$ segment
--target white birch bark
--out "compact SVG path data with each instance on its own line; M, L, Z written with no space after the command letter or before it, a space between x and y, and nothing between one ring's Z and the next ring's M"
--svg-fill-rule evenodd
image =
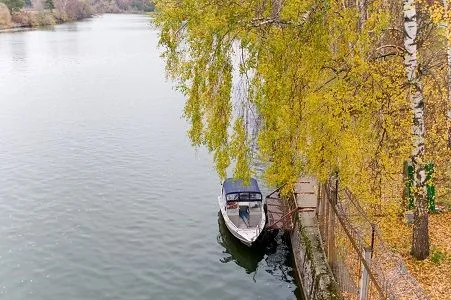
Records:
M451 148L451 25L448 19L449 8L449 4L448 0L443 0L444 9L445 15L445 19L447 46L447 81L448 103L448 109L447 113L448 119L448 147Z
M425 259L429 254L428 217L426 191L425 186L426 176L424 166L424 137L425 133L424 118L424 101L421 78L419 78L418 65L417 36L418 26L415 0L403 0L404 8L404 44L406 52L405 55L405 67L410 88L409 96L413 113L412 140L412 160L415 171L414 198L415 200L415 218L413 231L412 254L418 259Z

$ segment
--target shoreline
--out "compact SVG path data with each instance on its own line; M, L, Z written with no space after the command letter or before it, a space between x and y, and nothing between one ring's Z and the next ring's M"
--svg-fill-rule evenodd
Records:
M150 13L148 12L140 12L134 11L126 12L128 11L120 12L106 12L94 14L90 16L85 17L73 20L62 20L59 18L57 18L54 12L49 13L43 12L35 12L34 10L32 14L43 13L52 18L52 22L33 24L11 23L10 27L0 27L0 33L13 33L20 32L29 31L41 28L49 27L53 27L53 26L67 23L76 22L89 19L106 14L118 14L116 15L124 14L147 15ZM26 12L21 12L26 14L30 14L30 10Z

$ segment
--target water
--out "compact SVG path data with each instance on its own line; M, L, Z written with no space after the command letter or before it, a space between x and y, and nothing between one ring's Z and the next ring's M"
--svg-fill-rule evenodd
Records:
M157 47L157 32L150 27L148 17L133 15L106 15L89 20L26 32L0 33L0 299L68 299L294 299L300 294L293 277L290 254L284 239L280 235L271 243L251 250L238 243L226 230L219 215L216 197L220 186L209 154L202 149L193 149L186 135L187 123L181 118L184 98L172 89L172 83L165 80L164 65Z

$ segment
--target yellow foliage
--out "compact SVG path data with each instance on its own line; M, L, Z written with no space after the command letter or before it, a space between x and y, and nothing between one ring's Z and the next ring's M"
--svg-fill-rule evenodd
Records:
M368 207L378 206L390 214L398 214L403 191L402 175L404 162L410 159L412 117L406 82L401 38L396 33L399 18L386 8L387 1L378 0L368 1L368 16L362 27L358 26L361 16L357 6L344 6L340 0L323 1L303 0L284 1L279 11L274 9L276 1L250 1L188 0L156 0L155 24L161 29L160 43L164 48L168 74L178 82L180 90L186 94L185 116L191 121L189 135L194 145L205 145L212 152L219 175L223 178L229 165L235 165L233 175L246 180L257 171L252 168L256 160L265 164L264 179L272 186L294 181L302 173L315 176L323 182L334 172L339 172L341 185L349 188ZM431 59L438 53L442 55L445 49L438 24L448 18L438 5L424 11L433 22L430 37L425 39L420 50L420 59L425 66L424 90L426 97L426 146L427 158L435 163L438 189L442 195L449 189L449 151L445 145L446 121L445 61ZM236 99L233 95L237 81L244 81L241 92L245 99ZM250 106L257 117L257 124L252 128L246 116ZM257 155L251 155L253 143L257 143ZM257 130L256 140L249 132L250 128Z
M11 16L10 12L8 8L5 4L1 3L0 4L0 29L4 28L8 28L11 24Z

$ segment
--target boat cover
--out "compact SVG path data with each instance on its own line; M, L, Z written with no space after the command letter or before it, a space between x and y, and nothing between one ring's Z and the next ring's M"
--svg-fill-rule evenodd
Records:
M240 193L257 193L261 195L261 192L258 185L257 181L253 178L251 178L249 184L245 185L242 180L236 180L232 178L229 178L224 181L223 185L224 193L225 195L229 194Z

